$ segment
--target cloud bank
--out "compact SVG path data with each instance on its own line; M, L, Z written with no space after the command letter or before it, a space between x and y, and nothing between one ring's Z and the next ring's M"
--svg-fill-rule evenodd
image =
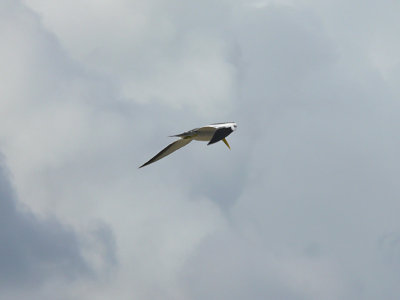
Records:
M0 19L0 66L3 71L0 75L0 150L4 155L0 178L1 227L0 231L1 299L34 298L95 299L241 299L245 298L320 299L398 299L400 221L399 220L398 151L400 75L398 4L388 1L220 1L187 2L172 1L35 1L2 1ZM138 170L140 165L170 141L167 136L208 123L236 120L239 129L229 137L232 152L222 144L208 147L196 142L154 165Z

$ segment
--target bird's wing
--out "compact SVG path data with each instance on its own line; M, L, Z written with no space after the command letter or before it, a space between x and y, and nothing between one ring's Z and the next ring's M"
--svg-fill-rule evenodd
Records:
M195 128L195 129L190 130L183 133L170 136L171 137L175 137L186 138L195 136L197 131L199 130L199 128Z
M213 136L209 142L208 145L215 143L223 139L229 135L229 134L233 132L232 128L230 127L223 127L221 128L217 128Z
M166 156L167 156L177 150L191 142L193 140L190 138L183 138L185 139L180 139L172 143L165 148L147 162L138 168L141 168L145 166L155 162Z

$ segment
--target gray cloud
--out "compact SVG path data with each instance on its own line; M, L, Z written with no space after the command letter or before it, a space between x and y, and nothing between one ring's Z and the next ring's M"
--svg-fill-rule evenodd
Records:
M381 239L390 230L398 230L399 224L397 215L400 190L393 181L400 163L394 154L399 145L396 136L400 123L393 119L392 112L398 109L390 84L382 77L364 52L358 53L364 59L361 63L357 53L343 52L344 45L329 33L324 26L324 20L311 10L272 6L261 10L255 9L242 13L236 40L240 47L239 62L243 72L241 91L242 98L238 106L239 129L235 140L242 152L239 164L246 162L245 177L238 176L235 186L243 184L240 196L231 210L227 213L232 223L233 239L220 235L203 243L185 270L190 274L190 294L194 299L217 298L243 298L245 294L260 297L314 299L326 298L337 299L373 299L384 289L386 298L395 299L399 290L393 278L398 276L394 270L381 261L383 255L395 262L396 243L387 238L381 244ZM355 65L348 65L354 57ZM219 199L225 199L221 191Z
M69 299L71 294L67 287L75 285L82 282L93 283L105 280L117 263L115 255L115 246L114 237L108 225L95 224L92 230L86 234L80 233L70 227L63 224L54 217L40 217L32 213L30 209L17 201L15 193L9 181L9 175L1 161L0 173L0 285L2 292L0 299L19 299L28 295L34 299L53 299L57 297L61 299ZM65 290L61 296L56 289L47 289L49 284Z
M48 295L54 296L58 286L49 280L54 276L74 278L91 271L99 276L109 270L108 266L120 262L109 280L92 282L84 280L79 284L66 280L67 298L126 299L222 299L265 298L298 299L394 299L398 296L399 228L398 148L399 46L397 4L385 0L377 6L376 1L243 1L167 2L155 0L144 3L119 1L90 4L83 11L79 2L32 0L12 11L10 0L0 28L4 45L0 53L11 76L2 75L4 107L0 121L1 141L20 201L28 204L34 211L55 213L56 220L39 220L34 213L17 211L12 190L6 181L3 195L12 195L1 203L17 231L34 238L14 241L5 251L13 252L12 260L0 260L20 273L25 270L26 277L5 277L21 288L34 281L33 270L52 264L54 269L41 269L40 281L46 283ZM222 143L211 146L194 143L156 164L138 171L137 167L170 142L169 135L214 121L236 121L240 127L230 138L231 152ZM87 235L66 229L58 220L64 220L78 229L93 221L110 224ZM40 240L47 250L39 254L36 245ZM28 254L15 251L21 248L31 248ZM65 270L58 267L65 261L70 262ZM18 265L24 258L29 263Z
M54 219L47 218L43 220L39 219L26 208L18 209L14 192L11 187L2 165L0 169L0 217L1 221L0 232L0 238L1 242L0 251L0 284L3 289L10 286L18 287L26 284L30 286L36 285L41 283L45 280L55 276L62 276L69 279L75 279L83 275L87 276L90 272L90 268L82 257L78 239L75 233L70 229L64 226Z

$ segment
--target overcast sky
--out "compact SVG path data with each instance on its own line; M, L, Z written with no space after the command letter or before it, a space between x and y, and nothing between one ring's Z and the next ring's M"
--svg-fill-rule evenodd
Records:
M388 0L305 0L137 1L119 0L107 1L0 0L0 300L105 299L126 300L185 299L329 299L399 299L400 291L400 138L400 2ZM142 169L137 168L172 141L168 136L208 124L235 120L239 129L228 137L232 150L219 143L208 147L205 143L195 142L159 162Z

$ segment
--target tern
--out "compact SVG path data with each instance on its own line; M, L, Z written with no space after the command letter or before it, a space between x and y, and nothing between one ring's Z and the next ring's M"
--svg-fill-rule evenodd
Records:
M172 143L166 147L157 154L147 162L138 168L141 168L157 161L165 157L188 144L193 140L200 141L208 141L208 145L213 144L217 142L222 140L229 149L231 148L226 139L227 136L237 129L237 124L233 122L228 122L224 123L216 123L205 126L200 128L196 128L186 132L179 134L171 136L169 137L179 137L180 139Z

